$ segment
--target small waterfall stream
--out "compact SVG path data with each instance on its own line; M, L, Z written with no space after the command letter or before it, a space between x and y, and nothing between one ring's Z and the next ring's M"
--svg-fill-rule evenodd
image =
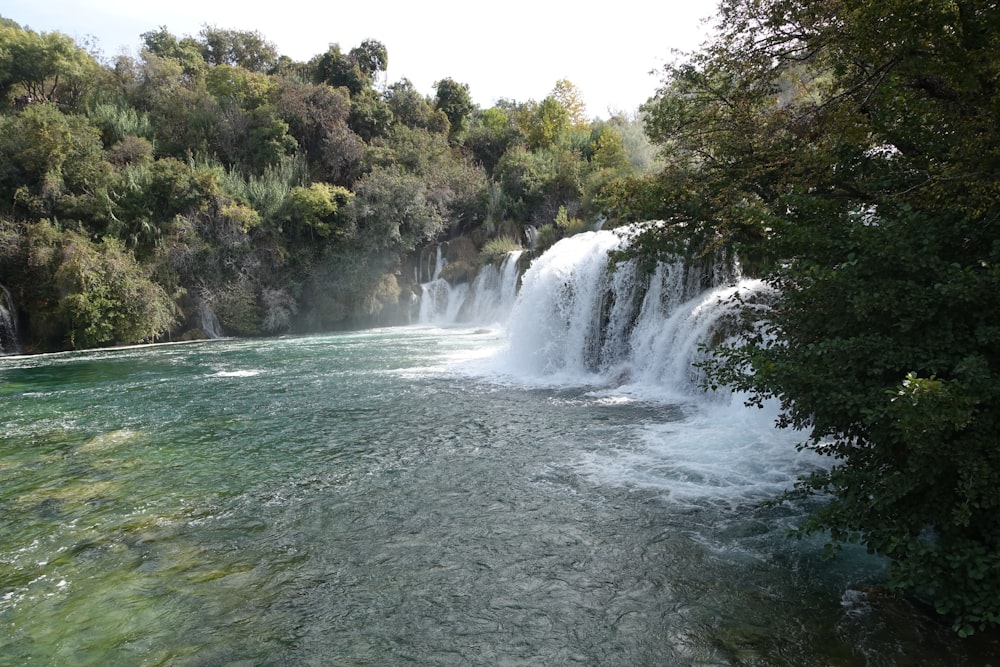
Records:
M16 307L9 291L5 286L0 285L0 354L17 354L20 350L17 323Z
M505 322L516 299L519 276L518 261L522 253L518 251L508 253L499 267L489 264L481 268L471 285L462 283L453 286L446 280L439 277L445 262L441 257L439 250L437 264L431 281L422 284L419 318L420 324L450 325L461 323L490 325Z
M199 322L202 330L212 339L218 339L223 337L222 328L217 316L210 306L206 302L202 301L199 306L198 311Z

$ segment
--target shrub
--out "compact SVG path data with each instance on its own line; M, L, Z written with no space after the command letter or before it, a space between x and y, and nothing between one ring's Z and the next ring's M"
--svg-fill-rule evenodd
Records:
M514 252L522 249L519 243L509 236L501 236L490 240L486 243L480 253L479 259L481 264L499 264L510 252Z

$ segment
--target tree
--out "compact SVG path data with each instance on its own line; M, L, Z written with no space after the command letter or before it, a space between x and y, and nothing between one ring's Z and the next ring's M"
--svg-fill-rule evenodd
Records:
M714 42L686 62L668 68L664 86L645 108L649 133L665 149L666 171L630 192L635 201L651 202L671 225L643 247L653 250L690 244L702 249L725 243L738 248L777 291L764 322L744 344L722 348L711 366L713 381L751 392L753 403L774 397L782 405L781 425L810 429L806 446L835 458L835 466L802 479L793 495L822 494L830 499L803 525L802 532L828 531L835 542L861 540L871 552L891 559L890 586L928 597L962 635L1000 622L1000 451L996 415L1000 413L1000 308L1000 133L997 129L998 69L989 49L1000 39L1000 10L989 2L808 2L796 0L725 0L721 6L721 30Z
M209 65L229 65L243 68L252 72L269 73L278 66L278 53L275 45L269 42L257 31L244 31L220 29L214 26L205 25L200 32L200 51L203 58Z
M360 94L369 83L369 78L362 70L357 60L348 54L343 54L339 44L331 44L326 52L313 60L314 70L314 82L327 84L335 88L343 87L347 89L352 96Z
M476 158L489 173L493 172L502 155L519 140L523 139L511 122L506 112L499 108L494 107L483 111L476 116L475 121L464 142L465 146L471 150Z
M560 79L555 85L550 95L557 100L569 114L570 121L574 127L582 128L588 124L587 109L582 93L574 84L567 79Z
M509 212L518 219L526 222L530 219L532 211L538 208L544 196L543 188L546 178L543 167L531 151L522 145L516 145L502 155L494 171L494 177L498 180L505 199L510 202Z
M95 86L101 72L100 65L85 51L77 46L71 37L58 32L40 33L8 25L0 25L0 96L16 95L26 103L44 101L61 104L70 107L76 107Z
M111 165L106 161L99 132L82 116L64 114L50 103L31 105L17 116L0 117L0 189L5 205L22 214L38 216L63 216L102 227L101 210L108 202L107 187L111 178Z
M68 324L70 347L85 348L115 343L126 344L152 341L164 334L174 322L172 303L162 288L149 280L132 256L115 239L106 239L96 247L84 238L69 235L63 253L65 260L55 272L54 279L64 296L60 301L58 313Z
M535 148L554 146L569 129L570 125L570 114L559 102L555 97L549 96L543 100L536 110L528 137L530 145Z
M324 239L334 236L345 238L354 234L354 219L346 213L354 195L344 188L320 183L314 183L307 187L296 187L291 190L285 200L282 211L279 216L288 222L294 230L300 232L305 231L311 239L319 238Z
M397 122L415 128L428 126L431 107L426 98L417 91L412 82L404 78L388 86L384 94L384 98Z
M612 128L620 137L633 171L642 174L652 173L660 170L662 166L657 164L658 156L658 149L650 140L643 127L642 117L638 114L630 115L618 114L605 121L597 124L600 129L606 126Z
M166 333L174 323L174 310L170 299L161 287L149 279L148 273L118 241L108 238L97 244L78 232L59 229L46 220L20 225L17 245L5 247L4 268L12 270L12 274L4 277L21 295L32 342L43 350L91 347L116 343L135 343L153 340Z
M442 111L448 119L450 126L450 136L456 140L463 136L468 126L468 118L475 108L471 98L468 85L459 83L450 78L445 78L435 83L436 97L436 108Z
M358 46L352 49L349 53L349 57L354 60L363 75L369 78L374 78L378 73L386 71L388 63L388 56L386 47L381 42L371 39L366 39Z
M351 113L349 120L349 126L354 132L365 140L370 142L377 137L384 136L388 133L393 120L392 112L387 103L372 89L368 88L352 97Z
M621 135L615 130L608 126L604 126L594 133L595 137L591 143L591 162L599 169L623 175L629 170L630 166L629 158L625 150Z
M277 116L288 124L288 132L297 141L300 151L311 159L317 170L314 175L316 179L347 186L359 173L359 164L364 152L364 144L361 138L347 126L351 111L351 100L345 89L334 89L325 84L299 83L285 79L279 81L275 103Z
M389 249L413 250L417 245L432 239L443 229L445 222L440 210L428 199L425 184L417 176L405 173L396 167L374 169L357 183L355 191L355 209L361 240L369 251L377 251Z
M150 56L172 60L179 65L186 76L191 77L199 76L204 73L207 65L201 45L189 36L179 40L163 26L156 30L144 33L140 36L144 45L143 56L148 60Z
M270 103L271 98L277 87L277 82L272 78L242 67L224 64L214 66L206 74L206 89L224 106L230 106L234 105L247 110L257 109Z
M177 159L168 157L154 161L146 167L121 173L116 189L109 227L109 231L125 243L137 255L144 259L162 239L166 231L177 217L212 207L221 193L215 174L208 170L197 170Z
M209 145L218 157L228 164L235 165L255 173L261 173L267 166L277 164L285 156L293 153L299 144L289 133L289 126L279 115L279 111L271 102L277 95L277 82L272 77L236 66L218 65L211 68L206 76L206 88L216 99L222 110L214 139Z

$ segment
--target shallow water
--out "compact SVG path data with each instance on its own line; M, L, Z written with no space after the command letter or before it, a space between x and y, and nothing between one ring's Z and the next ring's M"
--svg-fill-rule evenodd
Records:
M0 359L0 664L269 665L943 665L1000 664L990 640L961 643L924 611L880 592L883 564L853 550L835 562L824 559L822 541L789 541L784 532L800 520L806 508L758 504L819 462L795 452L788 435L772 432L767 416L706 401L662 400L600 387L524 384L498 370L503 336L494 330L403 328L318 337L231 341Z

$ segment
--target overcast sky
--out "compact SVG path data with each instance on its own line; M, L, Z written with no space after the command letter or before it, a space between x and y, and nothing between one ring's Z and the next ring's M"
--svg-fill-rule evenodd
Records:
M569 79L583 94L590 116L607 117L609 111L633 111L655 93L661 77L649 74L674 58L673 50L690 51L704 41L708 29L701 20L714 15L716 0L673 0L590 3L513 0L492 3L460 2L452 0L372 0L346 3L323 1L252 2L232 0L173 0L145 2L141 0L4 0L0 14L38 32L60 31L75 38L94 37L104 54L137 53L141 34L164 26L176 36L196 35L205 24L226 29L258 31L282 53L302 62L338 43L345 52L369 38L383 42L389 54L388 82L408 77L419 91L432 96L434 82L447 77L469 85L474 101L485 109L501 98L539 101L550 93L557 79Z

